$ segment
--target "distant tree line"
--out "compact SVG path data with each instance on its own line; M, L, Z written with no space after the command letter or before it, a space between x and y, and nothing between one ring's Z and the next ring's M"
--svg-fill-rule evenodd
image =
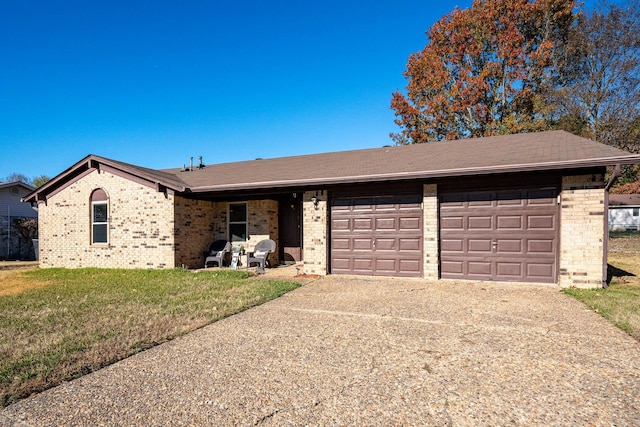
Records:
M30 178L23 174L17 173L14 172L3 179L0 179L0 182L14 182L19 181L32 186L38 188L46 183L51 179L45 175L40 175Z
M469 9L455 9L435 23L427 32L428 42L424 49L410 56L404 74L409 83L404 90L393 93L391 103L400 131L389 136L399 145L524 132L561 129L636 153L640 152L640 8L637 0L629 0L619 4L599 3L591 10L580 9L573 0L475 0ZM637 168L627 168L622 182L634 182L638 176Z
M435 23L427 33L428 43L423 50L410 55L404 75L409 81L405 91L395 91L391 104L401 131L390 135L397 144L404 144L554 129L562 129L634 152L640 152L640 9L636 0L620 4L599 3L593 10L578 9L572 0L475 0L470 9L455 9Z

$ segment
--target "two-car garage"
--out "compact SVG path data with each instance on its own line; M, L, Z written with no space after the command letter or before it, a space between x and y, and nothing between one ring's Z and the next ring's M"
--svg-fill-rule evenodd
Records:
M442 188L438 195L438 225L439 269L441 278L553 283L557 282L559 229L558 185L551 180L544 180L537 185L525 184L490 188L473 185ZM334 193L330 203L330 271L334 274L350 274L380 276L423 277L423 196L420 188L405 188L385 190L374 195L361 191Z

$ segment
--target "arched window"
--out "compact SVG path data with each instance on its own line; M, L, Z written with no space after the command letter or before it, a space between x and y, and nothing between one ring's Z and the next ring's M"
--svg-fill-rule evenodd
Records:
M92 244L108 244L108 224L109 214L108 197L105 191L101 189L95 189L91 195L91 240Z

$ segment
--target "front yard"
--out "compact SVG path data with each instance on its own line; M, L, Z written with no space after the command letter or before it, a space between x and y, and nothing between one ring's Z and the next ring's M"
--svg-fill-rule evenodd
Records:
M89 269L67 270L61 269L23 270L0 271L0 407L4 407L16 400L95 370L158 344L182 335L215 321L277 297L299 286L299 283L253 278L251 273L227 270L192 272L181 270L123 270Z
M260 279L245 271L215 270L195 273L183 270L34 269L30 270L0 270L0 408L19 399L98 369L158 344L182 335L215 321L277 297L299 286L296 282ZM587 290L567 289L563 291L582 301L589 307L640 341L640 236L610 239L609 252L610 285L608 289Z
M583 302L591 309L600 314L621 329L640 341L640 235L636 234L631 235L627 233L609 240L609 250L608 259L610 283L607 289L586 290L574 289L566 289L565 292Z

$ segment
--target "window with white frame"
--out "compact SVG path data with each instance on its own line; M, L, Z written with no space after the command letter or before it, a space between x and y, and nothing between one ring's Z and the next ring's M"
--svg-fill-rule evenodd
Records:
M640 212L640 208L633 208L632 214L634 217L638 217Z
M237 203L229 203L228 210L228 231L229 241L234 242L246 242L248 238L247 204L246 202L241 202Z
M108 234L109 206L107 193L101 189L96 189L91 196L91 240L92 244L109 244Z

